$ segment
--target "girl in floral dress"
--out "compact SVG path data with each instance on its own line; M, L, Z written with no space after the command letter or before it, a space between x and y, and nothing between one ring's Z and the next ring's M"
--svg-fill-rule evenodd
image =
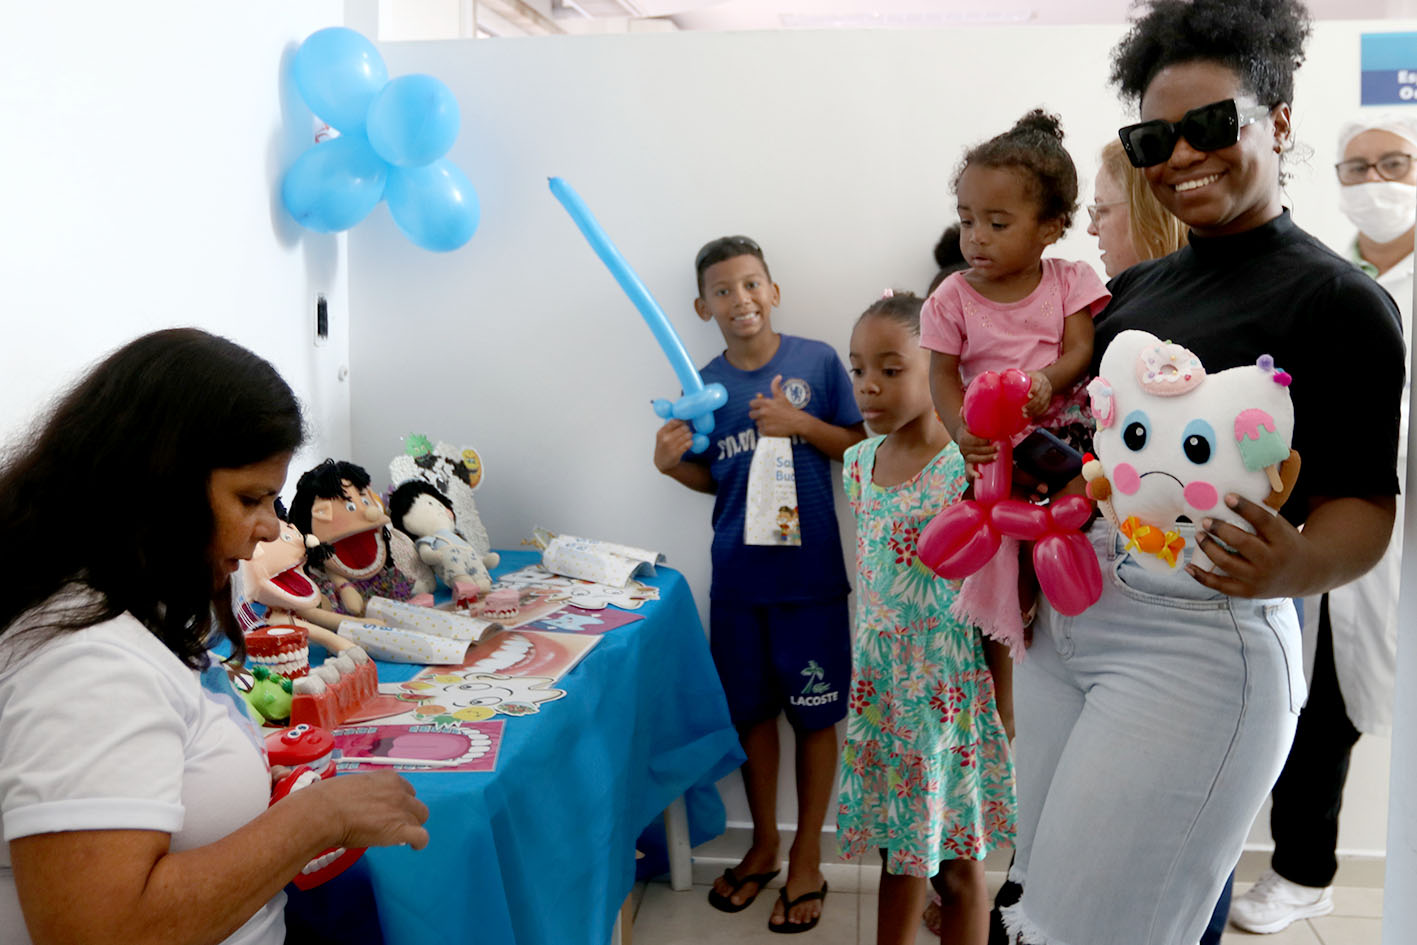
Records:
M876 943L913 943L930 879L942 897L943 941L976 945L987 943L989 902L982 860L991 849L1012 843L1015 827L1013 771L979 632L949 616L957 586L935 576L915 556L918 532L946 505L960 496L966 484L965 463L933 409L929 384L929 353L919 346L920 299L909 293L893 293L871 305L854 326L849 355L856 399L872 437L848 449L844 459L844 487L855 516L858 535L854 666L842 767L838 836L844 857L853 858L878 848L883 856Z

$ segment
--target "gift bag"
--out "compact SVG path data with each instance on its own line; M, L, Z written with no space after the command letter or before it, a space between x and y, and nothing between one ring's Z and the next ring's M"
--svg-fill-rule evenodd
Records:
M786 437L758 437L748 477L744 538L745 545L801 546L801 539L791 440Z

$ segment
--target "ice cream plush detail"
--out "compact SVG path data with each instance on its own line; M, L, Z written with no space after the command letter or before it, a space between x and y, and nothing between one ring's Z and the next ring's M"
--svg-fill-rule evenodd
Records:
M1281 491L1284 487L1279 475L1279 465L1288 458L1290 450L1288 443L1278 432L1274 418L1264 411L1257 408L1249 408L1240 412L1235 419L1234 434L1245 467L1250 470L1265 470L1273 491Z

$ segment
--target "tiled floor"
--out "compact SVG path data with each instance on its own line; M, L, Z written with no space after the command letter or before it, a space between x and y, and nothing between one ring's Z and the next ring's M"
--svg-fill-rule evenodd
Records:
M716 911L706 903L707 883L712 873L695 868L695 884L689 891L673 892L665 882L650 882L643 890L633 929L633 945L782 945L783 939L766 928L778 880L746 910L732 915ZM1277 935L1254 936L1230 928L1222 939L1229 945L1379 945L1382 889L1340 886L1334 890L1335 914L1295 924ZM804 945L873 945L877 903L874 868L838 863L824 866L831 887L821 923L804 941ZM1003 881L1003 872L989 872L991 890ZM937 942L922 925L917 943ZM1237 884L1237 892L1242 892L1248 884Z

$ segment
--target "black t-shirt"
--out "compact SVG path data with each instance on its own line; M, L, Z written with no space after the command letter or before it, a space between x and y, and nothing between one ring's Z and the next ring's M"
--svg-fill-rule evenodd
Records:
M1210 239L1191 234L1189 244L1170 256L1132 266L1109 282L1113 300L1096 320L1093 375L1109 342L1124 329L1139 329L1190 348L1209 372L1251 364L1262 354L1273 355L1276 365L1294 376L1290 389L1295 411L1294 447L1301 454L1301 471L1293 494L1281 512L1296 526L1305 520L1309 498L1392 495L1398 492L1396 466L1405 359L1398 309L1378 283L1296 226L1286 210L1272 222L1240 234Z

